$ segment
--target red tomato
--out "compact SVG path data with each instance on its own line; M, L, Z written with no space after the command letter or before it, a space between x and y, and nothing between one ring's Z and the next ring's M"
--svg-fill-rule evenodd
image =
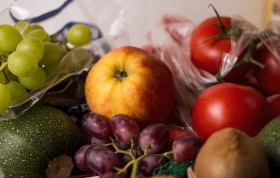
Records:
M172 124L168 124L167 127L168 125L169 135L169 142L171 143L177 139L184 136L190 135L194 135L194 133L193 133L189 130L187 130L179 126Z
M280 95L280 63L278 63L276 57L269 51L270 50L263 45L257 49L255 54L254 57L260 62L266 66L262 69L258 67L255 67L256 77L261 88L266 92L271 95L271 94L275 94L279 93ZM280 49L276 49L278 52L280 55Z
M277 117L278 116L280 116L280 94L275 94L277 95L272 95L267 98L269 104L268 115L269 116L267 122L268 122Z
M192 112L192 119L194 130L197 132L198 136L205 140L214 132L223 128L229 127L233 127L241 130L245 132L251 136L255 136L259 131L266 123L266 116L268 105L268 103L265 97L259 91L252 87L230 83L221 83L212 86L208 88L200 94L194 104Z
M191 35L190 44L191 59L194 64L200 69L204 70L214 75L219 72L219 67L222 61L224 54L230 52L232 48L232 44L235 41L232 41L230 36L226 36L219 27L221 26L217 17L211 17L201 22L193 31ZM239 76L243 76L251 67L251 64L244 64L230 72L227 77L230 80L238 78ZM232 19L230 17L220 16L221 20L224 25L227 29L231 28L231 23ZM239 61L245 53L243 52L238 59ZM219 38L218 35L222 35Z

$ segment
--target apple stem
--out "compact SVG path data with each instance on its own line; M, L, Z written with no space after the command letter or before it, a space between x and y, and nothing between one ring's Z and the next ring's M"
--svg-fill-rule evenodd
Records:
M122 70L117 71L114 77L115 77L121 81L127 77L128 76L126 71L122 69Z

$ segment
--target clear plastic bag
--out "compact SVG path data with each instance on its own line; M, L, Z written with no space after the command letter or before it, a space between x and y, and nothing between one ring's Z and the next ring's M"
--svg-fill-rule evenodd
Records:
M274 56L277 61L278 65L280 65L280 53L279 55L280 44L279 39L280 41L280 22L278 21L270 21L265 29L258 34L258 38L259 38L261 43L263 43Z
M77 111L70 110L71 106L82 105L80 104L86 105L86 102L83 96L84 91L74 88L71 90L80 94L75 96L79 98L73 98L72 93L65 94L67 93L54 94L57 86L69 85L69 82L77 80L81 86L87 72L98 59L110 50L127 43L128 39L125 29L125 20L123 17L123 10L116 4L112 1L101 2L96 0L85 0L81 1L67 0L51 0L47 1L41 0L36 1L26 0L19 0L13 2L10 6L4 9L0 14L1 19L0 24L14 24L20 20L25 20L31 23L37 23L44 27L44 28L49 34L53 35L55 34L58 39L65 39L67 29L77 23L87 24L91 29L93 34L91 43L85 46L72 50L61 60L60 65L57 71L53 71L52 75L48 78L46 83L39 88L28 93L29 96L25 100L10 107L4 114L0 115L0 119L11 119L16 118L38 102L43 102L58 107L69 107L63 109L70 115L80 116L84 114L83 112L76 115ZM106 8L110 8L110 11L101 11L106 3L107 4ZM69 102L69 98L72 98L71 102ZM86 109L84 112L88 112Z
M207 72L197 68L192 62L190 58L190 40L191 34L196 25L190 20L182 16L168 15L164 15L160 22L150 29L148 33L149 44L148 45L156 55L168 65L173 73L176 89L176 103L174 108L174 112L185 128L192 130L191 109L198 95L205 89L213 84L218 82L217 76L215 76ZM221 64L219 68L219 72L221 76L225 76L230 72L237 61L238 56L243 52L249 50L252 41L257 38L259 30L251 24L239 17L233 17L232 28L237 31L232 35L232 41L233 41L231 50L223 55ZM240 35L240 29L242 32Z

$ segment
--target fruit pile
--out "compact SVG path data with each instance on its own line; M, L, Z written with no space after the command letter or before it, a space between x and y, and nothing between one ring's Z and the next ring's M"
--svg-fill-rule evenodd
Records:
M185 59L196 68L197 73L214 78L211 83L203 83L202 90L195 88L198 95L190 108L182 108L191 111L188 116L177 113L176 107L183 107L191 105L181 105L176 96L187 97L178 93L178 88L182 89L181 82L173 72L177 71L177 60L172 63L165 63L171 71L172 81L169 72L155 56L160 57L162 61L166 58L174 60L173 56L180 56L157 46L150 53L135 47L126 46L113 50L101 58L90 70L85 83L85 96L92 112L84 117L84 128L92 139L89 143L78 151L75 158L77 164L81 170L105 177L143 177L161 174L170 175L176 177L192 177L202 178L207 177L253 177L268 177L275 172L269 169L278 167L270 153L268 162L268 151L263 151L262 147L267 148L271 144L271 140L278 140L279 131L273 130L273 138L260 139L270 141L269 145L264 142L256 142L255 137L260 138L266 125L280 115L279 109L280 93L279 83L280 75L279 60L268 51L275 48L274 52L279 52L279 46L265 46L270 39L273 44L279 41L277 35L269 31L265 40L255 33L251 34L247 24L242 21L219 15L215 9L216 16L205 20L196 26L189 37L190 57ZM180 119L184 120L190 117L194 135L182 137L171 142L166 142L171 134L165 124L177 120L176 114L180 115ZM171 165L172 160L176 163L185 163L193 161L193 166L180 171L186 174L180 176L165 170L167 167L164 163ZM185 43L174 34L173 38L180 48ZM272 148L263 150L272 150L276 147L274 143ZM194 81L189 87L197 85ZM127 117L131 123L124 121ZM275 158L279 155L274 152ZM99 132L101 136L94 132ZM105 130L101 132L100 128Z
M60 147L67 145L56 136L60 136L71 146L72 140L63 136L69 134L73 139L75 155L71 155L78 173L87 176L98 176L102 178L119 178L123 177L138 178L164 176L171 178L225 178L260 178L279 177L280 160L279 155L280 139L280 75L279 58L274 54L279 54L279 35L268 29L260 35L251 32L248 24L242 21L219 15L213 6L216 16L206 19L196 26L187 38L189 50L181 46L187 43L172 29L165 28L173 39L172 47L177 46L177 50L169 50L156 46L150 51L131 46L123 46L112 50L100 58L88 71L84 85L84 95L90 111L82 117L80 131L66 115L57 110L34 106L18 119L7 121L9 127L0 131L0 153L9 152L12 156L7 154L0 156L2 165L13 164L18 168L15 175L30 177L21 164L26 160L17 161L17 155L26 156L27 150L34 147L25 142L29 139L40 147L46 146L45 142L38 141L37 132L43 133L54 131L47 136L51 145L45 152L62 154ZM80 24L73 25L68 31L65 40L58 39L56 35L50 36L41 26L24 21L20 21L13 26L4 24L0 26L0 114L4 113L10 106L18 104L27 97L29 93L41 87L55 71L61 69L59 63L64 55L68 54L71 50L89 43L92 37L88 26ZM51 155L51 159L46 159L49 155L36 156L41 152L36 150L36 154L31 153L39 163L45 161L41 167L32 167L26 171L41 177L46 174L46 166L56 155ZM215 79L207 83L200 83L201 78L187 78L195 76ZM183 19L170 18L166 23L181 23ZM10 149L8 141L17 141L14 146L18 149ZM3 167L4 173L13 174L9 166ZM189 83L185 83L175 74L182 74ZM63 120L53 119L62 115L70 126ZM83 134L84 143L80 144L80 133ZM185 63L193 66L192 71L183 68L191 69ZM187 75L194 70L197 75ZM38 121L44 118L45 125ZM189 97L185 93L198 95ZM19 140L22 133L25 137ZM184 51L179 55L175 52ZM53 113L51 119L48 113Z
M43 27L37 24L33 24L26 21L20 21L13 25L4 24L0 25L0 93L1 97L0 104L0 114L3 114L8 108L10 106L16 105L28 98L28 93L37 89L47 82L50 77L57 74L57 70L59 70L59 65L62 58L74 48L87 44L91 41L91 30L88 26L81 24L74 24L67 32L67 37L63 40L56 38L56 35L50 36Z

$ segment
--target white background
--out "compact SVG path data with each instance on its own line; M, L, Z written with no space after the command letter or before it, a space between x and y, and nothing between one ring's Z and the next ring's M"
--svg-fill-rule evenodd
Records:
M129 15L128 24L132 24L129 27L129 32L132 37L131 41L137 44L141 43L143 35L139 36L133 35L135 32L142 33L146 31L156 22L161 18L163 14L174 14L183 16L187 17L193 21L193 22L198 23L210 16L214 16L215 15L212 9L207 7L211 2L218 11L220 15L229 15L227 16L239 15L259 28L263 28L265 25L265 2L266 0L114 0L120 3L126 10Z
M126 21L126 29L129 36L130 44L137 46L141 46L147 42L145 37L147 32L153 25L159 21L164 14L167 14L183 16L188 18L195 23L199 23L206 18L215 15L212 9L207 6L212 3L221 15L226 15L230 16L239 15L251 23L259 28L265 28L265 4L267 0L90 0L74 0L77 1L87 1L86 7L89 13L85 16L80 14L77 9L78 7L71 6L71 12L66 15L68 16L61 16L61 19L56 20L55 26L54 23L43 22L47 29L51 31L51 33L61 26L63 22L60 20L73 19L85 19L94 21L102 19L104 22L106 19L106 13L109 14L116 9L114 4L111 8L110 2L114 2L118 4L122 10ZM63 2L63 0L22 0L24 5L39 11L45 10L51 7L52 3ZM0 11L14 1L10 0L0 0ZM102 22L101 28L105 33L109 33L110 29L112 22L109 21L110 24L105 24ZM34 2L44 2L46 5L41 9L34 6ZM91 5L88 5L89 1Z

